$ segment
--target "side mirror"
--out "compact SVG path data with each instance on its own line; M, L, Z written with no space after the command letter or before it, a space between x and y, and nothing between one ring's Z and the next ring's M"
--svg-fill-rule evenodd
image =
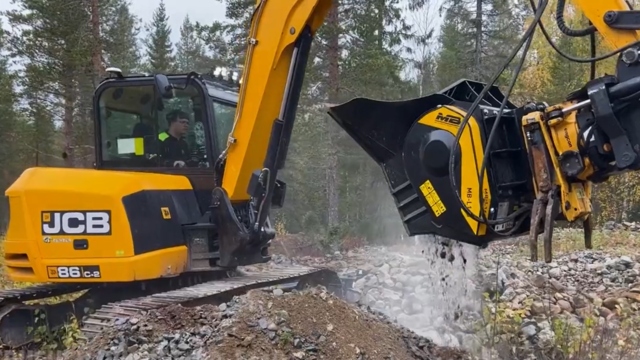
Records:
M169 99L173 98L173 87L170 83L166 75L162 74L155 74L154 78L156 89L162 98Z

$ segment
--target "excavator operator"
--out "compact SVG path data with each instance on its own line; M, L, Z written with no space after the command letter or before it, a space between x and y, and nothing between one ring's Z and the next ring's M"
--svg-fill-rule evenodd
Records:
M180 110L173 110L167 114L168 129L158 135L158 139L160 142L160 158L167 164L171 164L175 167L184 167L189 159L190 153L188 145L184 138L187 134L189 126L188 114Z

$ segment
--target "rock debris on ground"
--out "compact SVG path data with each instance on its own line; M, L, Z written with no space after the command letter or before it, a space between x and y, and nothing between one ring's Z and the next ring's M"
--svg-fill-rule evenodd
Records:
M144 318L134 318L120 324L118 328L100 335L87 344L73 351L66 359L122 359L131 360L154 359L200 359L221 360L244 359L250 360L267 359L356 359L407 360L411 359L430 360L462 360L467 358L463 351L435 346L430 340L419 336L405 328L400 328L393 324L382 314L363 310L338 298L321 287L303 291L284 292L280 289L269 290L254 290L243 296L235 297L231 302L215 306L211 305L189 308L173 306L146 314Z
M453 252L435 242L425 241L424 246L382 247L365 247L321 257L304 257L289 259L282 256L275 256L273 262L282 266L293 263L317 267L326 267L338 272L341 276L354 279L353 287L360 292L358 303L385 314L390 319L422 336L429 338L440 346L461 347L470 349L478 346L479 341L470 325L479 320L482 295L473 280L477 265L478 249L466 246L457 248Z
M256 290L224 304L187 308L176 306L148 313L145 317L124 322L117 331L106 333L72 353L71 359L84 359L86 354L101 360L120 358L128 360L158 359L429 359L449 360L486 358L486 337L491 331L483 316L483 308L496 312L496 300L505 309L522 317L517 335L523 348L550 346L558 341L553 329L553 319L561 318L580 327L589 315L617 327L622 308L636 314L640 311L640 258L634 254L615 256L602 251L586 250L556 256L552 263L531 263L522 251L528 245L511 241L496 242L483 250L470 246L450 246L428 237L414 246L363 247L324 256L286 256L275 254L270 263L242 268L249 272L298 264L332 269L344 278L352 280L355 293L354 304L350 304L318 288L302 292L285 292L280 289ZM635 229L635 225L626 224L623 229Z
M486 260L479 268L479 278L487 279L481 283L481 290L497 294L499 301L507 304L507 308L513 311L521 311L525 320L522 326L523 336L535 337L542 344L552 344L555 340L550 319L561 318L567 323L578 328L584 327L585 319L595 317L600 325L606 324L614 329L620 325L621 314L625 311L633 317L638 317L640 304L640 257L633 256L613 256L601 251L585 250L558 257L551 263L532 263L525 259L514 257L515 247L504 247L499 251L503 256Z
M273 262L283 264L295 262L307 265L331 268L343 276L355 277L354 287L360 291L359 303L385 314L391 319L439 345L465 349L479 357L486 357L483 346L492 333L489 325L483 317L483 307L495 312L496 302L513 314L518 313L522 318L520 332L515 334L524 342L523 347L536 346L551 346L565 340L556 338L552 320L557 319L578 328L584 327L585 319L591 315L614 330L620 326L622 312L640 319L640 256L630 251L627 255L617 256L604 251L588 250L577 251L567 254L557 254L553 262L547 264L542 261L535 263L529 262L526 241L519 240L497 242L482 250L469 246L443 246L431 237L416 246L392 247L367 247L321 257L302 257L291 259L276 256ZM605 231L638 230L640 226L632 222L605 226ZM562 229L556 236L563 237ZM483 297L489 295L489 301Z

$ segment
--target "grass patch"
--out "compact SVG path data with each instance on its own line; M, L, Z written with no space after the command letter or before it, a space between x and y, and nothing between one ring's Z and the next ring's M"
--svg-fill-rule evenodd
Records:
M592 235L592 250L597 251L605 251L609 254L615 256L620 256L624 255L633 256L640 253L640 232L621 230L612 231L608 230L593 230ZM586 250L584 240L584 235L582 229L555 229L553 239L553 257L569 254L578 251ZM528 238L525 236L519 238L517 242L517 255L529 258L529 249ZM543 258L543 248L542 235L538 239L538 256L541 261Z
M476 325L477 333L480 337L483 354L486 358L488 352L491 359L511 360L530 359L532 355L539 360L635 360L640 358L640 318L627 308L617 308L618 317L608 321L601 317L594 311L581 319L565 314L535 318L533 322L524 318L525 314L530 308L531 303L525 303L523 309L511 310L505 302L489 300L489 295L485 294L484 316Z
M509 303L489 298L487 293L483 306L484 318L477 323L476 328L483 351L483 358L511 360L527 359L546 360L632 360L640 359L640 315L628 304L621 305L614 310L615 316L606 319L598 314L598 306L590 306L588 311L579 315L562 313L555 316L549 312L541 316L525 318L532 305L533 300L527 299L522 304L522 308L515 310L510 308ZM611 256L629 256L633 258L640 254L640 232L625 230L598 230L592 232L593 251L601 251ZM562 228L554 230L553 254L554 258L585 250L583 229ZM528 239L525 235L515 241L515 249L510 257L527 261L530 257ZM538 243L539 261L543 261L543 244L540 236ZM554 297L554 290L542 295L543 303L548 304L546 298Z

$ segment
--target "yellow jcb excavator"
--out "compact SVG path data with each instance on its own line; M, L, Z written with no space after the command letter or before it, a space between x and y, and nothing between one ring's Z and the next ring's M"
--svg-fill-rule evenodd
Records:
M284 166L312 39L332 6L331 0L259 0L253 14L241 84L226 84L213 77L194 73L171 75L125 75L116 69L95 89L95 169L31 168L25 171L6 192L10 206L10 221L4 244L4 267L11 280L36 284L27 288L0 291L0 338L6 346L20 346L33 339L25 329L35 325L34 309L45 310L47 324L53 329L78 309L91 308L96 311L81 319L86 338L140 311L170 305L220 301L251 288L290 283L300 286L317 283L339 287L340 280L333 271L296 267L253 273L231 273L239 266L269 262L269 244L276 234L269 220L270 208L284 205L286 186L277 176ZM505 95L494 85L499 73L487 84L462 80L432 95L407 101L387 102L360 98L329 108L329 114L382 168L408 235L434 234L482 247L492 241L529 233L533 245L540 230L545 232L545 261L550 261L553 224L556 219L585 222L587 244L590 236L591 184L608 180L609 176L640 168L640 131L637 120L640 114L640 25L638 13L621 0L575 0L592 25L582 30L571 29L563 22L564 1L560 0L557 9L557 24L567 36L601 36L615 51L585 60L562 54L573 61L587 63L618 55L617 74L593 79L558 104L533 103L518 108L508 100L516 75ZM558 52L540 19L548 1L531 2L535 17L509 61L524 47L516 73L520 70L537 26ZM80 299L55 305L28 305L24 302L81 291L87 291Z

